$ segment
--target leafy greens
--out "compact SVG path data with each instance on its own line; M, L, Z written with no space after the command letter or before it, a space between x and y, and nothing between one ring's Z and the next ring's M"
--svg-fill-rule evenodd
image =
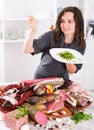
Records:
M79 111L75 113L71 118L75 123L76 124L83 120L86 121L84 120L88 120L92 118L92 115L90 114L85 114L84 112L80 111Z

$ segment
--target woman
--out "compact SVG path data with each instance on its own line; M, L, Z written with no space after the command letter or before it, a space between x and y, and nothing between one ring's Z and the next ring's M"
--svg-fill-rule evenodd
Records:
M77 72L82 66L82 64L74 64L62 63L57 61L53 59L49 53L49 50L52 48L70 48L78 51L82 54L84 54L85 50L84 30L84 24L83 17L80 10L76 7L71 7L71 6L63 9L59 14L57 18L56 24L56 28L54 30L46 32L42 36L37 39L34 39L35 33L36 35L37 25L37 21L33 16L29 17L29 25L31 29L31 31L26 39L24 43L23 49L25 53L29 53L33 55L36 54L43 52L42 53L41 61L35 73L34 78L39 78L58 77L63 77L65 81L66 80L69 80L69 73L72 74Z

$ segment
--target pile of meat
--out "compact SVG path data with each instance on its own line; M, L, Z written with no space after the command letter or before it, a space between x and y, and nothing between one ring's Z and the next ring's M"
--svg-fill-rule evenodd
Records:
M27 80L21 81L19 82L6 84L0 85L0 109L3 114L3 120L4 120L7 127L11 128L11 130L20 130L21 128L24 124L28 124L28 119L30 119L36 123L38 123L42 125L47 124L47 123L49 119L49 115L53 114L59 114L55 112L61 111L62 117L67 114L67 111L65 111L65 107L74 112L74 110L79 110L76 108L84 108L88 106L93 100L93 98L84 90L83 89L81 85L72 81L68 80L69 81L64 81L63 78L43 78L45 79ZM15 115L18 111L17 107L20 106L28 111L26 115L19 118L15 118Z

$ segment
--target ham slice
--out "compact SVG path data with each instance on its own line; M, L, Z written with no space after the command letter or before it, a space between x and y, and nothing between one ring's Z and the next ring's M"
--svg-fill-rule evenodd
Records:
M63 78L53 77L51 78L43 78L39 79L27 80L23 80L18 83L22 86L25 86L32 85L30 86L35 85L38 83L43 84L48 84L48 83L52 84L56 84L62 82L63 85L64 81Z
M47 113L51 113L59 110L64 107L64 102L66 99L66 95L64 91L62 90L57 90L55 94L57 94L57 98L56 96L55 100L52 101L47 103L46 106L46 111Z
M60 98L53 101L47 103L46 106L46 111L47 113L51 113L59 110L64 107L64 102L61 97Z
M20 111L17 109L15 110L14 110L5 114L5 119L4 117L5 125L11 129L12 130L20 130L21 126L27 124L28 124L28 115L27 114L23 117L19 117L18 120L15 116L15 114L16 114Z

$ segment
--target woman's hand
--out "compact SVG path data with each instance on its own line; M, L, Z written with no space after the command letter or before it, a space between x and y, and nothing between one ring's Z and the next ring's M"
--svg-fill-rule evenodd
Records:
M32 31L32 32L36 32L37 28L37 23L38 21L32 16L31 15L28 19L28 23Z
M24 42L23 49L24 53L33 53L34 52L33 43L34 38L36 33L37 27L37 20L32 16L31 15L28 19L28 23L31 29L30 29L29 33L28 33L26 38Z
M77 71L77 67L73 64L68 64L67 62L66 66L66 70L67 68L68 73L73 74Z

